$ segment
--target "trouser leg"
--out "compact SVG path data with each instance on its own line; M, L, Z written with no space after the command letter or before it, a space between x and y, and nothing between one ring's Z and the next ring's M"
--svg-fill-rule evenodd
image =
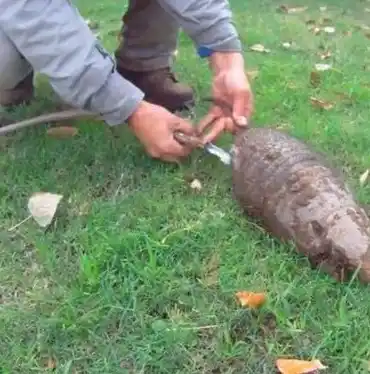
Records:
M0 106L6 106L17 105L24 102L28 102L33 97L33 69L29 63L19 52L12 42L0 27L0 49L1 53L0 64Z
M142 71L148 71L167 67L171 65L174 52L176 50L179 27L173 18L154 0L130 0L128 9L122 18L123 25L121 31L122 39L120 45L116 53L116 57L119 65L129 70Z
M128 9L122 18L121 41L115 53L119 73L138 87L145 93L145 100L164 107L171 111L181 110L192 105L194 101L193 96L193 90L188 86L179 82L171 70L172 60L176 49L179 27L175 21L159 4L156 0L130 0Z

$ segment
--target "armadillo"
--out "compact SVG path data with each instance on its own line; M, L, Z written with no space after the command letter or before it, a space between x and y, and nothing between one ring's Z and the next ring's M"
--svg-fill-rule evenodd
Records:
M307 256L313 266L318 267L339 280L346 280L354 270L362 282L370 283L370 221L364 210L358 203L343 177L322 156L315 152L305 143L281 131L265 127L249 127L239 131L235 136L232 155L211 144L203 145L199 139L181 134L174 134L177 140L196 147L204 147L209 153L217 154L224 163L231 163L232 171L233 195L245 214L258 219L268 232L282 241L289 241L295 244L297 251ZM0 135L22 128L46 122L86 117L94 117L98 114L76 109L42 115L0 128Z
M370 280L370 220L340 173L322 156L302 141L276 129L261 127L242 130L235 137L232 153L232 170L233 196L246 214L259 220L269 233L284 242L289 241L294 243L297 251L307 256L313 267L318 267L340 281L346 280L356 270L359 280L367 284Z

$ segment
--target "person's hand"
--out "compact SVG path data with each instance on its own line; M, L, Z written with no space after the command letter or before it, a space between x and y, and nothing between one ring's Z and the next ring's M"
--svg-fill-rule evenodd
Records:
M211 142L218 138L221 133L228 132L234 134L238 131L240 127L247 127L249 119L253 111L253 96L244 67L244 60L242 54L238 53L227 53L215 52L210 58L210 65L213 73L212 92L214 103L208 113L198 124L197 131L204 143ZM217 101L225 103L227 105L217 105Z
M192 149L181 144L174 139L174 131L179 131L189 135L194 135L194 128L189 122L169 112L163 107L143 101L135 111L128 119L128 124L131 129L139 140L143 145L146 151L151 157L160 159L164 161L173 162L179 162L180 158L185 157L191 153Z

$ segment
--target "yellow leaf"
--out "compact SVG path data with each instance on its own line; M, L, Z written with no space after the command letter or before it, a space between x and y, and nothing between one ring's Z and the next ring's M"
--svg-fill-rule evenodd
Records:
M265 303L266 299L266 295L263 293L259 293L243 291L240 291L236 293L236 297L242 306L244 307L244 306L252 308L257 308L261 306Z
M327 367L322 364L319 360L315 360L309 361L293 359L279 359L276 361L276 365L279 371L283 374L300 374L311 373L315 371L320 370L327 369Z
M77 136L78 131L76 128L69 126L59 126L57 127L53 127L47 130L47 134L52 137L57 138L67 138L74 137L76 134Z

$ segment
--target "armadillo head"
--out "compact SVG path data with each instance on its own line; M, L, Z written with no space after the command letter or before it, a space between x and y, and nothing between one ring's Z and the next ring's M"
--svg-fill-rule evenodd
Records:
M328 220L328 228L326 238L330 242L332 261L342 263L348 270L353 271L358 270L358 277L365 283L370 283L370 221L363 210L358 208L346 208L331 215Z

